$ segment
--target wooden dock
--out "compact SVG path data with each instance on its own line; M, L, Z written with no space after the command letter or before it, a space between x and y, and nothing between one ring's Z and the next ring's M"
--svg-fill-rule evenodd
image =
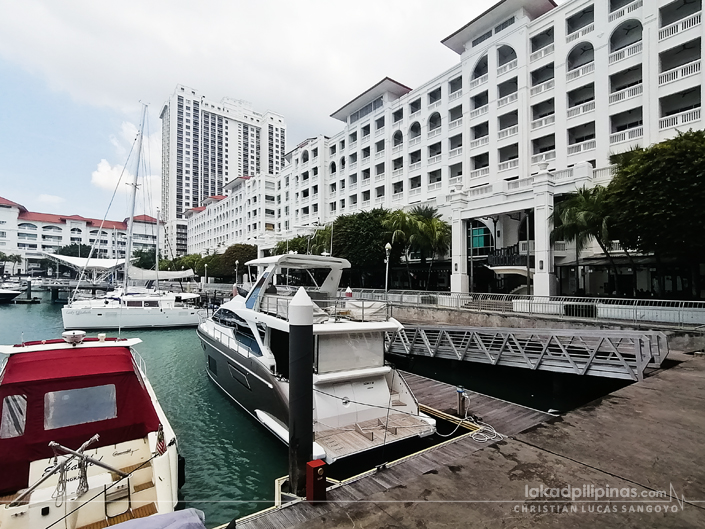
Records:
M438 474L439 469L462 469L471 454L493 444L477 442L471 437L477 428L470 427L470 432L417 453L387 464L383 471L371 470L344 481L328 490L326 503L313 506L304 501L298 501L269 509L238 520L236 524L238 528L283 528L305 523L310 520L319 519L327 513L333 514L349 503L368 502L378 494L395 489L403 490L408 482L429 474ZM482 417L483 422L491 425L503 436L511 436L555 418L553 415L482 394L466 390L469 397L468 409L473 415ZM431 416L456 415L457 391L455 386L403 371L399 371L409 384L422 409Z

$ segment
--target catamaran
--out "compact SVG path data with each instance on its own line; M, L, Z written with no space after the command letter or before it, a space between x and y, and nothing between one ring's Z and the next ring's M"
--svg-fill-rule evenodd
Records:
M350 267L348 260L332 257L288 254L249 261L247 265L264 269L248 293L241 295L239 288L232 300L223 304L211 317L202 321L197 330L204 351L207 375L237 403L283 441L288 443L289 389L289 331L288 308L295 291L292 283L297 277L306 279L309 286L307 291L314 304L313 334L315 341L313 369L314 435L313 457L323 459L328 463L384 445L415 437L423 437L435 433L435 420L419 412L419 406L404 378L384 360L385 335L397 332L402 326L396 319L387 316L387 304L338 297L338 288L343 270Z
M133 348L142 340L106 338L104 334L88 339L81 330L63 333L63 338L22 343L14 346L0 346L0 529L31 529L39 527L84 528L101 528L134 518L173 511L183 476L175 435L146 376L143 360Z

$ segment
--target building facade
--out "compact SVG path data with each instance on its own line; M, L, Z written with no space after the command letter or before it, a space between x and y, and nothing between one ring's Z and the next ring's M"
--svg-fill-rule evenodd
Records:
M22 263L15 268L15 272L26 273L39 268L39 261L45 258L42 252L55 253L59 248L73 244L95 245L96 251L95 257L125 259L128 224L128 218L121 221L115 221L85 218L77 215L61 215L33 212L29 211L22 205L0 197L0 251L8 255L17 254L23 258ZM155 218L145 215L135 216L133 232L133 250L156 251L157 241L157 222Z
M585 289L597 294L613 293L606 274L584 266L576 281L575 268L580 268L573 245L560 241L550 244L551 217L556 201L582 186L606 185L612 178L611 156L638 146L647 146L675 136L679 130L702 129L702 0L569 0L558 6L551 0L503 0L441 42L460 56L458 64L413 90L387 77L331 114L342 123L342 130L331 137L319 136L306 140L288 153L273 194L276 223L261 248L343 215L379 207L390 209L434 205L453 226L451 290L458 292L485 290L519 293L529 277L534 294L574 293ZM588 247L579 258L600 253L598 246ZM209 227L213 234L222 233L217 222ZM205 217L213 204L197 214ZM232 242L246 242L239 233Z
M228 98L214 103L195 90L178 84L176 89L164 106L160 116L162 123L162 212L166 227L167 249L169 257L184 255L187 250L187 224L185 212L192 208L201 207L208 197L222 195L224 186L236 178L275 173L281 169L285 151L286 127L282 116L272 112L256 113L247 102Z

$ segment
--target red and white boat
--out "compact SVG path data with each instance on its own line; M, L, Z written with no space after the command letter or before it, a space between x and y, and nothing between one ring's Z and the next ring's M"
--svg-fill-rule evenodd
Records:
M135 518L174 511L183 468L178 455L175 435L146 377L143 360L133 348L141 339L86 338L84 331L68 331L60 339L29 342L13 346L0 346L0 529L49 527L67 529L97 529Z

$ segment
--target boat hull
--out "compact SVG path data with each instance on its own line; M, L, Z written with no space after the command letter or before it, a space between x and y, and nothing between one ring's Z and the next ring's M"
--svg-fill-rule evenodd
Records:
M127 308L84 309L67 306L61 309L64 329L80 329L84 330L99 329L157 328L168 327L195 327L199 324L198 311L192 308L155 308L151 309L139 308L134 310Z

